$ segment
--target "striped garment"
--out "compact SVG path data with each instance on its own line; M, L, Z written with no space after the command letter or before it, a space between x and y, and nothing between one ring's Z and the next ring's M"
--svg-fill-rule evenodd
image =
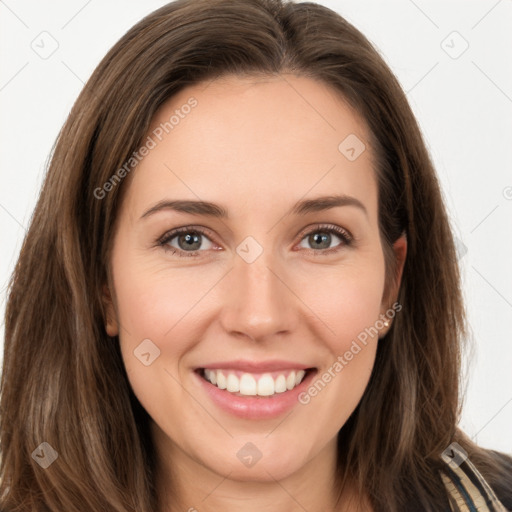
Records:
M509 512L499 500L494 492L484 478L469 459L464 449L456 443L452 443L442 454L442 458L447 464L445 472L441 472L441 476L448 491L450 507L451 512Z

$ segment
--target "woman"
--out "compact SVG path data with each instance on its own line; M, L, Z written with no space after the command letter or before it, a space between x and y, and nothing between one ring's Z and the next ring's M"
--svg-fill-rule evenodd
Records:
M104 58L84 88L60 134L36 210L13 275L7 307L1 397L1 502L3 510L100 511L256 510L375 511L505 510L512 507L511 458L477 446L458 429L460 344L467 333L453 240L437 179L415 119L394 76L365 37L336 13L318 5L264 0L179 0L159 9L131 29Z

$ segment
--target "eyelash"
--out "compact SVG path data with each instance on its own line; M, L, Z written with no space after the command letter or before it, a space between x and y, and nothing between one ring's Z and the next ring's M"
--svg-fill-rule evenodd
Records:
M169 242L178 235L184 233L191 233L200 234L209 239L207 231L202 228L190 226L185 226L166 233L157 240L157 244L167 251L174 255L176 254L180 257L198 257L202 250L188 251L182 251L168 245ZM301 241L306 237L317 232L326 233L333 233L339 237L343 243L331 248L318 250L308 249L316 254L330 254L339 250L343 247L349 247L353 244L354 239L350 233L344 229L334 225L319 224L309 231L303 234L300 240Z

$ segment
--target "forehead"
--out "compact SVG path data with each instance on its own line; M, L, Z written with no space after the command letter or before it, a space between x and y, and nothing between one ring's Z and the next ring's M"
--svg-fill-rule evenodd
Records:
M173 198L203 199L239 207L264 204L278 206L285 197L295 201L303 197L336 193L355 195L365 200L369 211L377 202L372 156L366 124L332 87L316 80L292 75L281 75L270 77L227 77L186 87L166 102L155 115L147 134L154 142L153 147L137 166L128 195L138 203L146 203L157 196L167 195Z

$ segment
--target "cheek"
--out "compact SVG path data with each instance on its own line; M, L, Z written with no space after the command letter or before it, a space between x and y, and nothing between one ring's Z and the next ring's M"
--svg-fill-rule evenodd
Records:
M378 343L379 330L382 326L379 319L383 281L383 277L377 272L369 271L363 279L355 273L351 276L344 274L343 279L338 282L334 279L329 286L325 286L326 294L317 299L316 305L319 315L327 326L322 342L327 351L324 363L307 389L299 398L300 403L314 411L317 421L325 426L334 435L343 425L354 410L361 399L367 386L373 369Z
M155 418L163 404L177 410L183 406L180 387L186 368L182 366L183 358L202 337L198 329L199 322L195 321L195 310L193 306L198 302L198 291L174 278L171 283L161 278L157 279L149 276L145 279L131 280L129 288L125 289L124 301L120 300L119 309L120 318L126 324L120 336L121 350L124 363L132 387L139 400L150 414Z
M119 340L122 356L130 384L139 401L150 415L158 423L165 424L166 418L162 411L179 411L187 407L189 398L182 388L183 380L186 376L186 367L181 365L183 358L202 337L198 329L197 315L199 311L197 304L206 291L190 285L190 278L194 282L194 273L164 272L138 265L127 265L123 268L120 264L115 280L118 313L121 324ZM176 435L180 428L167 426Z
M148 410L152 409L151 405L172 391L174 382L169 373L180 380L179 365L183 355L187 353L201 337L197 330L199 325L195 318L199 310L198 303L211 285L206 275L203 279L198 276L198 272L174 270L155 265L145 259L129 255L129 251L123 251L120 244L117 251L113 256L113 275L117 301L120 347L125 367L135 394Z
M318 310L323 321L330 328L323 330L322 348L327 348L322 366L309 386L299 397L299 402L303 405L305 413L310 417L314 416L318 429L317 436L334 436L345 423L359 403L367 387L373 369L378 343L378 330L375 325L379 319L382 277L376 272L369 271L363 280L357 273L348 277L347 273L337 282L333 281L330 286L326 287L327 292L322 300L323 308L319 308L321 299L317 299Z
M129 344L137 344L147 337L159 345L166 340L173 339L171 350L179 351L179 340L187 338L174 334L188 324L190 328L189 312L194 310L198 303L212 285L214 276L197 266L188 268L177 268L175 264L168 262L164 256L155 250L141 249L134 249L136 242L125 233L118 238L112 260L114 284L116 294L119 319L121 323L120 329Z
M192 273L160 273L142 272L132 271L126 279L122 278L116 284L119 316L124 327L131 337L136 336L153 337L160 340L169 337L184 324L188 321L187 315L198 303L208 288L204 283L199 285Z
M379 317L384 287L384 261L378 255L360 262L356 265L342 265L328 269L316 274L313 279L304 280L299 286L304 301L318 316L324 323L329 334L324 338L330 340L331 349L337 353L344 352L350 345L351 340L356 338L361 333L374 326Z

